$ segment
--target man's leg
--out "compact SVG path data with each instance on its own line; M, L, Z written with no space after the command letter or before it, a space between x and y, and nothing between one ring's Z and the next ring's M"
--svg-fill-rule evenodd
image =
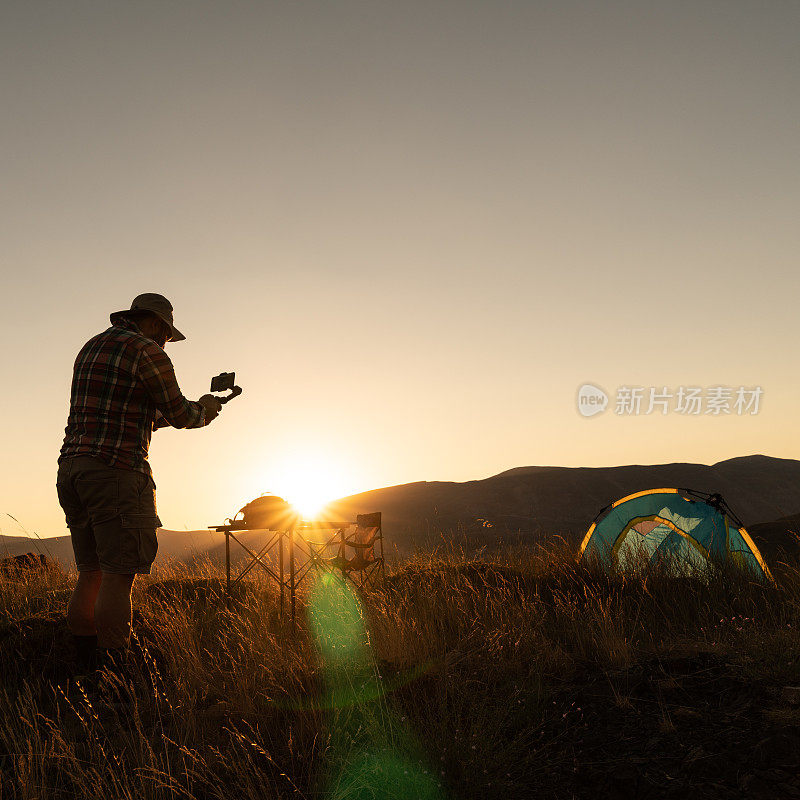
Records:
M101 572L96 550L96 543L87 504L76 488L75 481L86 467L87 459L75 458L62 461L59 466L56 484L59 501L65 514L67 524L70 530L73 550L79 574L77 583L68 604L66 618L68 628L72 635L76 658L77 675L87 676L95 672L97 664L97 633L94 620L94 608L101 581Z
M77 671L79 675L91 675L97 667L97 648L98 640L94 617L95 604L101 582L101 572L97 570L88 571L84 570L79 572L78 580L67 607L67 625L72 634L75 650Z
M97 631L99 648L107 650L121 650L127 648L130 636L132 612L131 599L131 591L135 574L126 575L103 572L94 609L94 619Z
M102 579L95 607L95 621L98 633L98 665L105 675L112 678L112 684L105 684L108 699L115 702L126 702L130 698L121 687L131 686L131 676L129 670L128 647L130 637L132 612L131 599L131 590L135 575L103 572Z
M98 687L101 699L112 704L126 704L132 701L133 677L130 671L128 646L130 637L132 612L131 601L131 590L135 574L119 574L104 571L95 607L95 622L98 633L98 654L99 682Z
M83 637L97 637L97 631L95 625L95 605L101 584L101 573L99 569L95 571L81 571L67 608L67 622L71 633L76 636Z

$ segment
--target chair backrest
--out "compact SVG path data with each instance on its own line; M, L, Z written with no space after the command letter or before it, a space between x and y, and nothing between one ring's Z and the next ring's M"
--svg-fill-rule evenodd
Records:
M383 556L377 553L375 545L382 538L381 517L381 511L368 514L361 514L356 516L356 526L354 532L344 538L345 548L351 548L352 557L348 559L350 564L350 569L363 569Z
M356 525L360 527L381 527L381 512L372 512L374 513L362 514L358 514L356 517Z

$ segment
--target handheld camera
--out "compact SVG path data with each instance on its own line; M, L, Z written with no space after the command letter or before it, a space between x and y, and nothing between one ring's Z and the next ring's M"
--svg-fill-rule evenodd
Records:
M223 405L243 392L242 388L235 385L235 371L228 373L222 373L212 378L210 392L219 392L228 391L232 392L228 396L217 398Z

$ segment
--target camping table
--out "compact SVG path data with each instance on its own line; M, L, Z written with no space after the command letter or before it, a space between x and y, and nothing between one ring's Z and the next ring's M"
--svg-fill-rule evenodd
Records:
M280 587L280 612L282 617L285 612L285 594L289 594L292 624L295 624L297 587L314 565L326 565L321 553L326 547L339 546L343 552L345 540L345 530L354 523L322 521L302 522L288 530L249 529L243 521L231 521L226 525L209 526L210 530L225 534L226 598L230 600L232 586L238 583L258 564ZM250 559L236 576L231 577L231 538L249 555ZM257 552L236 536L244 531L257 533L262 532L269 534L267 541ZM321 533L332 530L336 532L324 541L311 541L307 535L313 531ZM277 548L277 571L264 559ZM297 550L307 557L298 567ZM288 552L288 577L285 566L287 548Z

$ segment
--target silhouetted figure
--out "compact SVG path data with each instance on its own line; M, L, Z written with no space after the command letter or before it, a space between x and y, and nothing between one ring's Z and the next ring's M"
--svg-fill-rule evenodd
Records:
M88 675L99 665L118 672L124 670L131 626L131 590L135 575L149 573L158 548L156 530L161 524L156 512L155 485L147 458L152 431L161 427L200 428L210 423L222 408L217 398L208 393L195 402L187 400L180 391L171 361L164 351L166 342L186 339L173 325L173 306L161 295L149 293L135 297L130 309L110 314L111 327L86 342L75 360L68 422L59 460L57 491L70 531L79 577L67 610L67 621L75 642L79 674Z

